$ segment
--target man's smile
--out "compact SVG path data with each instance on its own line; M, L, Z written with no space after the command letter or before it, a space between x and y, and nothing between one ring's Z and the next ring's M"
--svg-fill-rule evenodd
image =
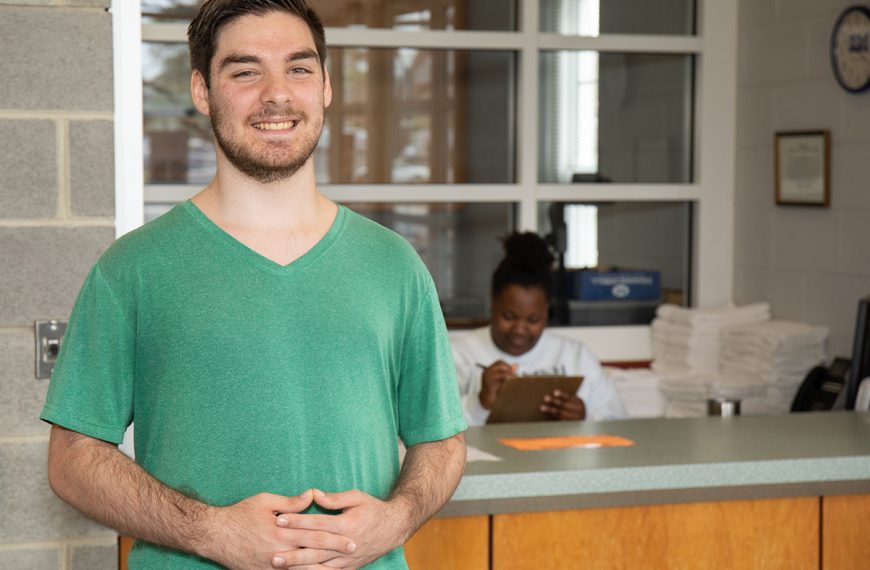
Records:
M289 120L291 121L275 122L260 122L252 123L253 127L260 130L288 130L294 128L298 124L299 120Z

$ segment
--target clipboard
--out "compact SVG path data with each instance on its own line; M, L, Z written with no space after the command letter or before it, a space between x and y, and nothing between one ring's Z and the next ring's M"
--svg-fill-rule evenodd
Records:
M486 422L487 424L521 422L549 421L554 418L538 410L543 398L557 389L570 394L576 394L583 380L582 376L547 375L533 376L510 377L502 386Z

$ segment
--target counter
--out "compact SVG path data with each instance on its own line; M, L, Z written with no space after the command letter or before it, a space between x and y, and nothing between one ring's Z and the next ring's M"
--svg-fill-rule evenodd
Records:
M830 412L764 416L713 417L670 419L659 418L601 422L552 422L529 424L507 424L470 428L467 433L467 444L499 457L504 461L470 463L452 500L442 511L440 516L454 516L563 509L723 500L858 493L870 493L870 413ZM539 437L603 434L625 437L635 442L635 446L543 451L519 451L500 444L497 439L509 437Z
M870 524L870 413L828 412L730 418L642 419L602 422L515 424L469 428L467 444L502 458L502 462L470 462L452 501L407 544L406 551L411 569L626 568L729 568L850 569L867 568L870 560L870 541L865 540ZM518 451L498 443L499 438L601 435L621 436L636 442L634 446L533 451Z

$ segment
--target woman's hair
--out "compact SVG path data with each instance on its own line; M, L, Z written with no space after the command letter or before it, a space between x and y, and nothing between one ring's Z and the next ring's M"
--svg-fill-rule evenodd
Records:
M538 287L544 291L548 300L552 297L553 287L551 269L554 258L546 241L533 232L522 233L514 232L503 239L505 256L497 267L493 275L491 293L493 297L498 295L507 287L514 284L526 287Z

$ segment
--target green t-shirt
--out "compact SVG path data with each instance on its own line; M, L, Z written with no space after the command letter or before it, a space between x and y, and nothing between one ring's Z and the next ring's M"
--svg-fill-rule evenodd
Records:
M312 487L331 492L356 489L385 499L399 472L397 437L407 445L445 439L465 429L448 339L432 278L410 245L396 234L342 207L327 234L307 253L287 266L278 265L241 244L213 223L188 201L151 223L119 239L94 266L78 296L41 416L45 420L108 442L119 443L127 426L134 420L136 461L156 478L180 492L213 505L228 505L260 492L294 495ZM130 557L131 568L215 568L216 563L139 542ZM373 563L372 568L407 568L400 548Z

